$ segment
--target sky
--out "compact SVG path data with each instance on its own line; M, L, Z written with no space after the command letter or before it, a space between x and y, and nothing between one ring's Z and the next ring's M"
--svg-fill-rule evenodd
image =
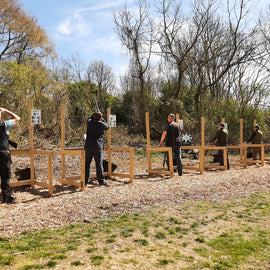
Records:
M123 74L127 67L128 61L125 49L121 45L120 41L114 30L113 17L113 11L123 7L123 0L20 0L24 10L29 12L38 19L38 24L46 30L48 36L54 43L58 57L69 58L73 55L78 56L84 61L86 65L91 61L101 60L112 68L114 72ZM133 7L135 2L132 0L127 0L128 7Z
M113 15L113 10L118 10L123 7L125 2L130 9L136 8L136 0L19 0L25 10L38 19L38 24L46 30L47 34L55 45L57 55L61 58L70 58L77 55L84 61L86 65L91 61L102 60L106 65L110 66L117 75L124 74L128 64L128 58L126 53L126 49L122 47L119 39L114 30ZM269 0L251 0L258 11L269 6ZM151 0L153 3L159 0ZM185 0L187 2L192 0ZM220 0L225 2L227 0Z

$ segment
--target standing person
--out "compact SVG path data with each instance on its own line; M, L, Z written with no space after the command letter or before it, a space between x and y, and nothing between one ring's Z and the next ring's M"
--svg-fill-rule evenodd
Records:
M102 114L99 112L95 112L87 121L87 129L85 147L85 185L87 185L90 174L90 168L93 156L95 161L96 167L96 173L98 181L100 185L109 186L105 181L103 167L103 159L104 137L104 131L109 129L110 127L102 117Z
M210 141L211 142L207 144L209 145L213 143L217 146L228 146L228 134L227 130L224 129L224 125L223 123L219 123L218 126L218 131L215 135ZM223 151L224 150L218 150L219 160L221 166L224 166ZM228 150L227 152L227 169L230 169L229 161L228 156Z
M181 155L180 140L178 139L181 134L180 128L178 124L174 121L175 117L176 116L172 113L168 115L168 122L165 126L162 134L159 146L162 146L165 139L166 139L166 147L170 147L172 148L172 152L177 162L177 168L179 176L183 175L182 174L182 166ZM167 158L166 159L169 170L169 161L168 154L166 151Z
M254 125L254 130L251 135L247 142L251 142L253 144L261 144L262 142L262 133L259 129L259 125L257 124ZM253 147L253 160L257 160L257 159L258 153L261 161L261 147Z
M0 108L0 167L1 185L3 201L5 203L13 203L15 202L15 198L11 196L11 191L9 183L11 175L11 155L9 149L9 133L10 129L14 127L20 120L20 117L19 117L14 113L4 108ZM1 114L5 114L4 113L12 117L12 119L4 121L3 123L1 120Z

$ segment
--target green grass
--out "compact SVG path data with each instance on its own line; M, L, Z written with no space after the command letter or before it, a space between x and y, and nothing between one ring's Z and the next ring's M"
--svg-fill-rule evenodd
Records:
M261 193L244 198L221 203L197 202L182 204L181 211L173 211L175 208L151 208L152 214L148 214L112 215L105 219L96 218L93 222L71 225L61 229L53 230L43 230L36 232L29 232L25 231L18 236L11 238L0 237L0 268L20 270L53 268L62 263L74 267L82 265L86 268L91 267L98 269L111 261L115 261L124 269L126 264L136 265L137 269L143 269L144 263L148 261L147 269L158 267L165 269L167 264L176 269L264 269L265 263L270 261L269 251L270 247L270 194L266 193ZM70 254L81 254L79 247L83 245L85 247L83 257L78 260L71 259ZM181 206L175 206L177 210Z

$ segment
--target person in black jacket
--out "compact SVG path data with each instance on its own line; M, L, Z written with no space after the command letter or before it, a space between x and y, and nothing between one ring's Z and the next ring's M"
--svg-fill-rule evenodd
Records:
M168 122L165 126L162 134L159 146L162 146L165 139L166 139L166 146L172 148L172 152L174 157L176 158L178 173L180 177L182 174L182 168L181 153L179 135L180 137L181 133L179 125L174 121L175 117L176 116L172 113L168 115ZM168 153L166 153L167 157L166 159L169 170L169 164Z
M100 185L109 186L105 181L103 167L103 163L102 165L103 159L104 137L104 131L109 129L110 127L102 117L102 114L99 112L95 112L87 121L87 129L85 147L85 185L87 185L90 174L90 168L93 156L95 161L96 167L96 173L98 181Z
M223 123L219 123L218 126L218 131L215 135L210 141L208 144L208 145L213 144L217 146L228 146L228 133L226 129L224 129L225 125ZM223 150L218 150L219 160L221 166L224 166L223 154ZM227 153L227 169L230 169L228 154L228 150Z
M259 129L259 125L257 124L254 125L254 130L251 135L247 142L251 142L253 144L262 144L262 133ZM261 147L253 147L253 160L257 160L258 159L257 157L259 153L259 158L261 161Z
M11 171L10 167L11 163L11 155L9 149L9 130L15 126L20 120L20 117L6 109L2 108L0 108L0 169L1 185L3 201L5 203L13 203L15 202L15 198L11 196L11 191L10 187L9 182L11 175ZM3 113L7 114L12 117L12 119L1 122L1 114L4 114Z

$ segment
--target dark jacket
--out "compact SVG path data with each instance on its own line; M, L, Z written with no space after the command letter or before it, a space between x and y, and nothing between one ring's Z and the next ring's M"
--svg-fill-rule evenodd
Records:
M227 146L228 144L228 134L227 130L221 129L220 129L211 140L211 142L215 142L215 145L218 146Z
M87 135L85 144L85 148L94 148L103 149L104 145L104 131L109 129L110 127L103 118L100 120L96 120L92 117L87 120L87 131L86 135Z
M8 139L9 141L9 136L6 132L6 127L4 122L3 122L1 123L0 124L0 150L9 150L9 144Z
M252 144L261 144L262 142L262 132L259 130L255 131L254 131L251 136L247 141L248 142L252 142Z
M171 122L166 124L164 128L164 131L167 131L166 141L166 145L167 147L180 146L180 142L177 142L176 139L180 134L180 128L178 124L174 121Z

